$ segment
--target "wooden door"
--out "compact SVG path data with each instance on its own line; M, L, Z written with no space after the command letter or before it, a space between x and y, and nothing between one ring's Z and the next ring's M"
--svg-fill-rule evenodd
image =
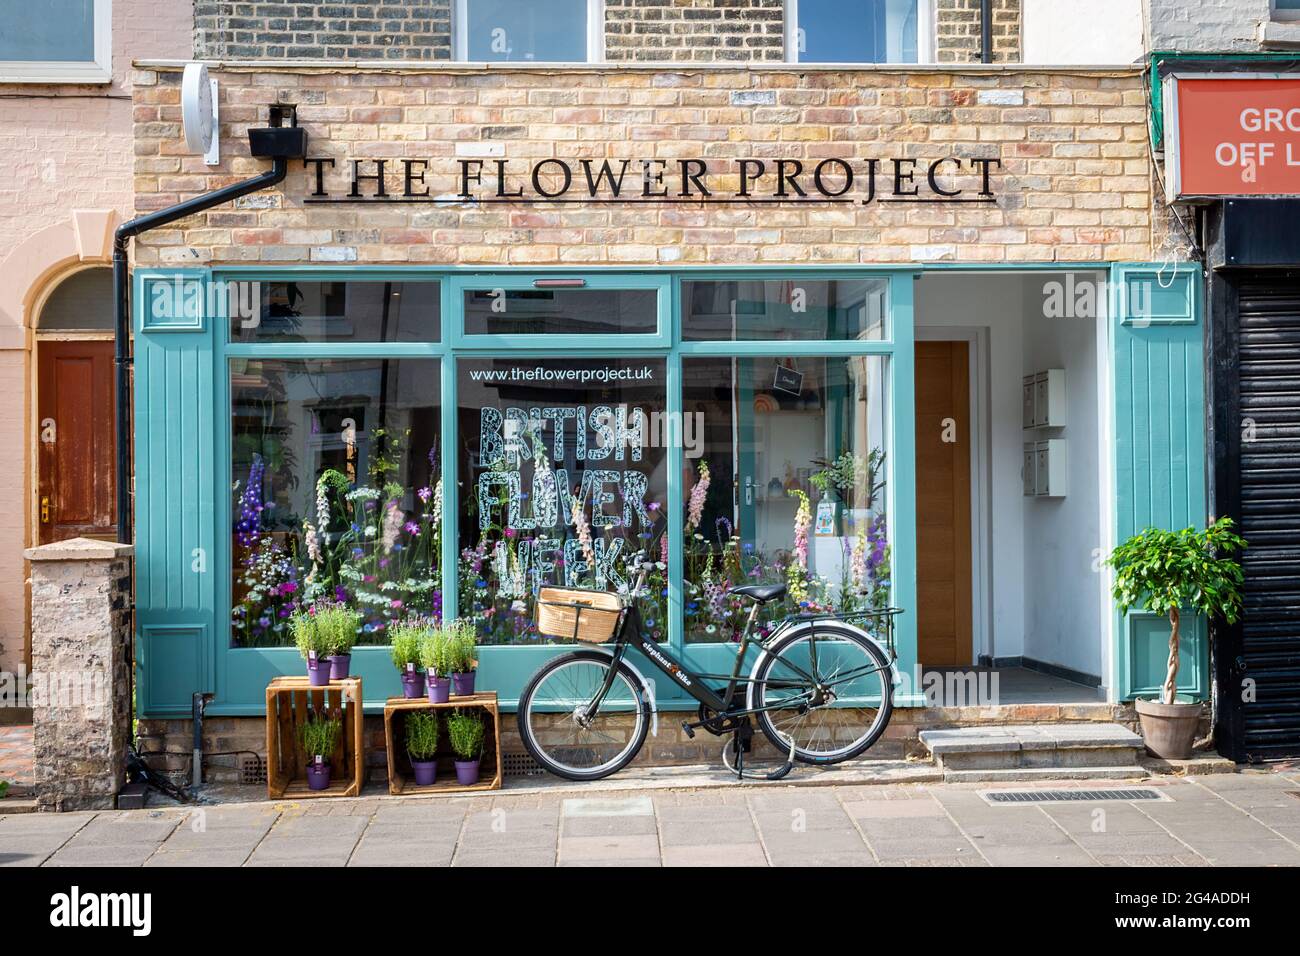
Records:
M917 341L916 346L916 406L918 577L918 656L921 664L937 666L970 665L974 658L972 640L971 473L969 347L967 342Z
M89 339L85 341L41 341L38 345L38 407L37 426L39 469L38 508L39 542L44 543L80 536L116 539L115 490L114 342Z

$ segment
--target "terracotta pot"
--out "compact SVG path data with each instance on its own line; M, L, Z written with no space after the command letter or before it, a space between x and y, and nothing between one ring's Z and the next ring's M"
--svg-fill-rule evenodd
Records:
M1156 701L1138 699L1134 701L1146 749L1155 756L1170 759L1189 759L1192 755L1192 749L1203 708L1201 703L1182 703L1166 704Z

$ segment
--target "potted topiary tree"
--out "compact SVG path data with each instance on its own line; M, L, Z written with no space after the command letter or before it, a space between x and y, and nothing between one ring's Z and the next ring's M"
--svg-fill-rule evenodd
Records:
M310 686L327 686L330 680L330 665L326 659L329 649L325 636L320 627L314 609L294 613L290 620L290 626L296 646L306 663Z
M457 709L448 719L448 734L455 757L455 768L459 785L470 786L478 783L485 731L481 715L476 712L470 714Z
M477 655L474 624L470 621L460 620L446 626L446 632L449 640L450 660L451 693L455 696L472 696L475 692L475 679L477 664Z
M391 642L391 658L400 673L403 695L407 700L423 696L425 692L425 675L420 669L421 647L426 637L428 630L427 626L417 621L404 621L393 625L390 630Z
M410 711L405 718L405 731L407 752L411 762L415 785L426 786L435 783L436 779L437 762L436 758L439 733L439 725L436 711Z
M361 624L361 615L341 604L334 604L317 609L315 614L317 626L321 632L327 660L330 666L330 678L336 680L348 678L350 670L350 652L356 641Z
M444 626L432 629L422 640L420 648L420 658L427 671L428 698L431 703L446 703L450 697L450 678L452 663L452 643L448 629Z
M1181 760L1190 756L1202 705L1176 701L1182 612L1187 609L1235 623L1241 610L1242 568L1229 556L1247 547L1246 542L1232 531L1233 521L1223 517L1201 532L1190 528L1175 532L1149 528L1116 547L1106 561L1115 571L1112 593L1122 613L1135 606L1169 617L1171 629L1167 670L1160 701L1135 700L1136 707L1147 749L1157 756Z
M300 727L300 740L303 752L307 757L306 775L309 789L316 791L328 789L330 783L332 755L340 737L342 729L341 718L337 716L331 717L321 713L312 713Z

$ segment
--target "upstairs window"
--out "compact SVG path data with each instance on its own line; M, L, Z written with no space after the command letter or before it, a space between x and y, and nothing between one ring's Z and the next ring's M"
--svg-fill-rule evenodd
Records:
M847 5L840 0L786 0L787 58L792 62L815 63L917 63L930 61L933 57L931 38L933 34L931 0L864 0Z
M1272 5L1272 18L1276 20L1300 20L1300 0L1273 0Z
M457 0L454 23L456 58L461 61L530 63L539 62L585 62L601 60L603 43L603 0Z
M111 78L110 0L49 0L36 4L20 0L0 0L0 83L107 83Z

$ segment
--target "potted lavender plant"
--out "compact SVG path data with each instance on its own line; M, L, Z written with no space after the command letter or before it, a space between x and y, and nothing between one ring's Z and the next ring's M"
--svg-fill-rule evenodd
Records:
M448 735L455 758L455 768L459 785L470 786L479 782L480 766L484 743L485 731L481 715L477 713L467 713L457 709L447 720Z
M357 633L361 626L361 615L339 603L316 609L316 624L321 633L327 660L330 666L330 678L336 680L348 678L350 669L350 652L357 639Z
M437 759L436 760L439 732L439 724L436 711L410 711L405 718L405 731L407 752L411 762L415 784L421 786L431 785L436 782Z
M471 621L459 620L445 626L445 630L449 644L451 692L453 696L472 696L475 692L477 657L474 625Z
M330 650L325 636L312 610L296 612L290 619L290 626L297 648L306 663L310 686L325 686L329 684L331 668L326 658Z
M420 668L420 650L428 629L424 624L414 621L397 623L390 629L391 641L391 658L400 673L403 695L406 699L414 699L423 696L425 692L425 674Z
M450 679L452 664L452 644L449 630L445 627L438 627L430 630L424 637L420 645L420 658L427 671L428 698L431 703L445 703L450 699L451 683Z
M301 726L299 732L302 749L308 760L306 771L309 790L317 791L329 789L331 775L331 758L342 732L342 723L339 717L328 717L320 713L314 713Z

